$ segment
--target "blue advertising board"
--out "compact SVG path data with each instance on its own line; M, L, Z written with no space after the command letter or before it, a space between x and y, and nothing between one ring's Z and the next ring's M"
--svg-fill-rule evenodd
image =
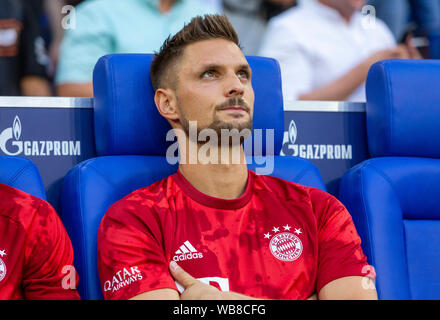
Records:
M316 165L320 171L328 192L336 196L338 195L340 179L347 170L369 157L366 134L365 103L315 102L296 102L285 102L284 113L285 132L281 154L287 156L297 156L308 159Z
M75 165L85 160L95 156L93 133L93 112L91 99L43 98L0 97L0 154L25 157L33 161L39 169L46 191L48 201L58 210L59 208L60 193L64 176Z
M94 144L93 119L93 100L86 98L72 98L0 97L0 154L23 156L33 161L39 169L46 191L48 200L56 210L60 210L60 194L64 177L71 168L83 161L96 156ZM359 103L285 101L285 132L281 154L285 156L299 156L310 160L319 168L328 192L337 196L340 177L351 167L368 158L365 123L365 104Z

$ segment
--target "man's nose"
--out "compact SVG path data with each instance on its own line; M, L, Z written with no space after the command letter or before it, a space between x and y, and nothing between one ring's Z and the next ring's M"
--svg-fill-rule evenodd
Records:
M225 95L228 97L237 96L243 96L244 92L244 85L239 77L235 74L230 76L227 79L227 83L225 91Z

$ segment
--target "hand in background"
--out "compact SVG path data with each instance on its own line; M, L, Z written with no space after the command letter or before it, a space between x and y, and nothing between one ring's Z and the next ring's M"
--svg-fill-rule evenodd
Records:
M423 59L423 58L417 47L414 46L413 41L413 36L409 36L406 40L405 45L407 49L409 55L409 59Z

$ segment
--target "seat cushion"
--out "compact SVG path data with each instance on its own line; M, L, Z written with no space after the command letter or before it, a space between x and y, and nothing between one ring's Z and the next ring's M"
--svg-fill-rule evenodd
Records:
M424 224L412 224L416 221L423 221L431 224L435 231L440 217L440 200L438 196L440 188L440 159L434 159L394 157L386 157L367 160L351 169L342 178L339 198L351 214L362 241L362 247L370 263L376 268L378 293L381 299L409 299L419 296L421 292L435 292L434 298L440 298L440 286L436 292L429 288L434 284L423 280L413 272L418 268L412 267L420 264L435 265L440 268L439 259L440 255L434 254L432 250L422 247L415 249L421 242L431 246L433 233L426 229L426 234L423 230ZM425 267L422 272L425 278L430 269ZM438 274L431 274L432 279L437 279Z

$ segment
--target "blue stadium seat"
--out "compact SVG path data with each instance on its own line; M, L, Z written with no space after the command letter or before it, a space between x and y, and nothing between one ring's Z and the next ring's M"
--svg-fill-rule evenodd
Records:
M93 79L94 91L94 122L96 150L98 157L88 160L74 167L65 177L62 194L62 210L61 217L72 241L75 253L75 265L79 274L80 283L79 292L84 299L102 299L101 289L97 268L97 233L100 222L107 209L115 202L131 192L152 183L176 172L178 166L168 164L165 155L170 142L166 142L166 134L171 128L166 120L162 118L156 109L153 99L154 94L149 77L149 68L153 55L143 54L115 54L102 57L95 66ZM257 57L247 57L253 71L253 84L255 92L254 128L273 129L276 149L274 153L278 154L281 148L284 129L283 106L279 65L275 60ZM274 175L282 178L325 190L325 186L317 168L308 161L300 158L274 156ZM263 143L260 151L254 154L263 157L272 153ZM259 166L255 161L249 167L255 170Z
M363 242L362 246L370 263L376 268L379 299L440 299L440 197L440 61L419 61L391 60L378 63L371 68L367 81L367 129L369 149L372 158L354 167L345 174L341 182L340 198L350 212Z
M42 180L38 169L34 163L30 160L22 157L1 155L0 158L0 183L10 186L47 201L46 194Z

